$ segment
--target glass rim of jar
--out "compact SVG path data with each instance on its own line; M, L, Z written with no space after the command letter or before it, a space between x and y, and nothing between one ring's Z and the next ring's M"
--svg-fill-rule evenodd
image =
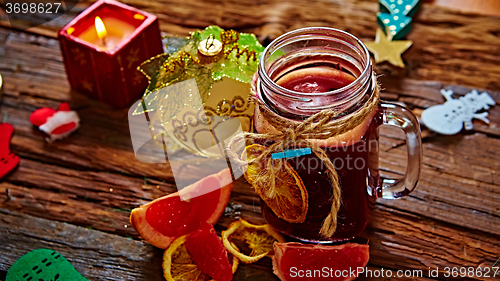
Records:
M308 27L304 28L296 29L283 34L271 42L264 50L261 55L258 70L258 74L261 81L265 86L277 88L281 93L291 97L296 98L296 95L311 96L319 96L340 94L349 90L360 84L365 84L362 80L367 78L369 74L371 77L372 67L370 54L367 48L360 39L350 33L339 29L327 27ZM280 48L294 41L287 40L289 39L302 34L315 31L326 31L340 34L352 40L360 46L362 53L359 53L367 60L360 75L352 82L341 88L326 92L312 93L301 92L288 89L278 84L270 78L265 67L267 57L271 54L270 51ZM294 40L299 41L304 39Z

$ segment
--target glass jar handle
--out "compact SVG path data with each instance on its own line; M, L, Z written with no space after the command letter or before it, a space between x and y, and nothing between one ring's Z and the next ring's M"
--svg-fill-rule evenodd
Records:
M405 107L393 103L385 102L380 103L382 121L382 125L387 125L397 127L403 130L405 134L408 157L408 161L405 176L401 179L389 179L381 177L381 184L378 195L379 198L390 199L396 199L407 195L413 191L416 187L420 172L422 159L422 147L420 127L418 121L412 112Z

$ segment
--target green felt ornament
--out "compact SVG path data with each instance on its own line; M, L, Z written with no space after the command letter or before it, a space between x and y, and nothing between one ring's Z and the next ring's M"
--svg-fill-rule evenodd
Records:
M167 47L167 53L159 55L143 63L138 69L146 75L150 83L143 97L142 103L135 109L134 116L162 108L166 112L162 118L163 122L170 120L177 115L186 104L190 104L183 95L165 96L158 90L176 83L195 78L202 101L206 102L210 91L214 83L220 81L225 77L244 83L249 84L258 67L259 58L264 48L253 34L239 33L231 30L225 31L217 26L210 26L202 30L194 31L189 37L173 36L167 36L162 40ZM223 43L223 48L221 52L221 56L217 56L213 61L206 62L199 59L199 47L205 39L211 42L216 40ZM226 37L221 36L226 33Z
M388 32L389 32L393 40L398 40L403 38L410 32L412 19L409 17L399 14L395 15L386 13L379 13L377 17L377 22L384 32L389 36Z
M420 6L420 0L379 0L380 11L384 13L389 13L395 15L401 14L405 16L412 17L416 14L417 11Z
M12 265L7 274L6 281L87 281L89 280L80 275L70 263L61 255L53 250L45 249L38 249L30 252L21 257Z
M264 48L253 34L241 33L234 30L225 30L217 26L209 26L203 30L192 32L189 37L175 36L167 36L162 40L166 48L165 52L142 63L138 68L149 80L149 85L142 99L132 109L131 115L137 120L143 115L155 144L171 152L176 152L181 148L203 157L220 157L220 150L208 149L209 145L215 147L217 138L213 130L225 121L236 117L240 122L240 129L248 132L253 131L253 119L254 105L251 99L251 82L258 69L260 55ZM145 136L137 134L139 139Z

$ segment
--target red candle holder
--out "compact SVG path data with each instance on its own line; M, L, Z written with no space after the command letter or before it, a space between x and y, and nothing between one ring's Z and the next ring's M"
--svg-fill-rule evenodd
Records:
M148 83L146 78L136 69L142 62L154 56L163 52L163 48L158 21L156 16L112 0L99 0L59 31L59 39L67 75L72 88L87 95L92 98L100 100L116 108L122 108L141 97ZM99 35L96 29L96 17L101 18L106 29L107 35Z

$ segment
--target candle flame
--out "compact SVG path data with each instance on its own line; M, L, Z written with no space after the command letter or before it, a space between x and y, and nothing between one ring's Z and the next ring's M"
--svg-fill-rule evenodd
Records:
M95 19L95 25L98 37L101 39L105 38L107 35L107 31L103 22L100 17L97 16Z

